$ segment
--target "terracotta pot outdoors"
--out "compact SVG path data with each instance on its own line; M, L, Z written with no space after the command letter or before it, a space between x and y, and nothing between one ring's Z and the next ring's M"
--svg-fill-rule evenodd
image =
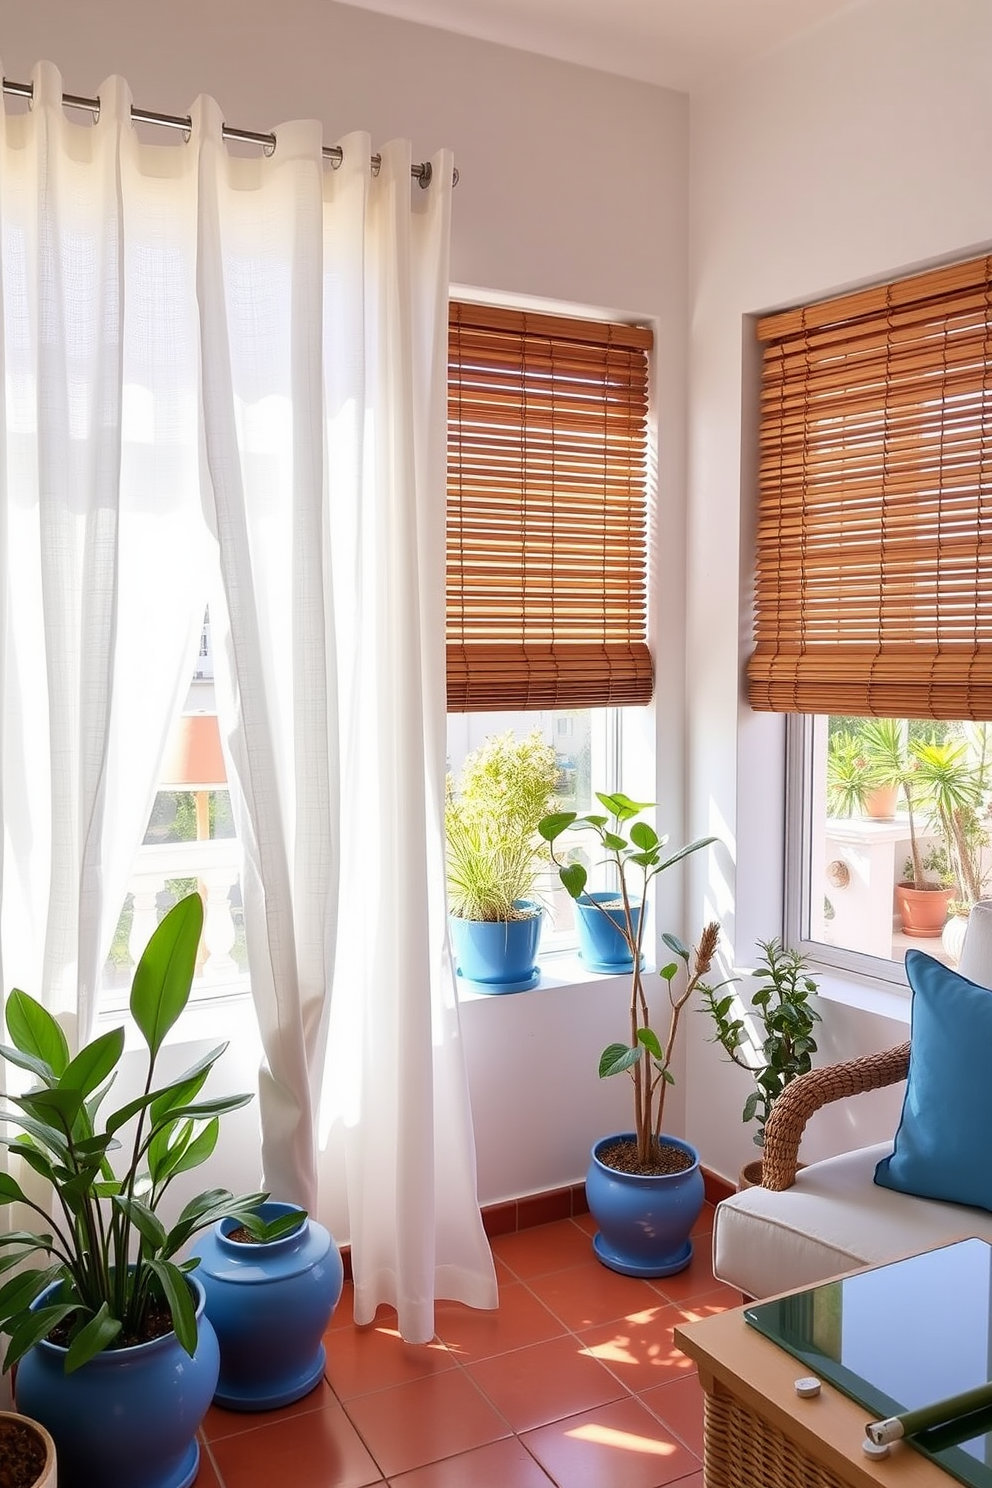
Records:
M904 934L918 938L937 938L941 936L955 891L936 885L921 889L903 882L896 885L896 902Z
M56 1450L52 1437L40 1423L17 1412L0 1411L0 1464L5 1465L7 1472L17 1473L24 1455L24 1434L26 1430L35 1436L42 1449L42 1464L37 1475L25 1480L25 1488L57 1488ZM16 1476L11 1480L18 1483L22 1480Z
M894 819L900 787L895 785L892 786L881 786L865 793L864 803L866 815L871 819L880 820L890 820Z

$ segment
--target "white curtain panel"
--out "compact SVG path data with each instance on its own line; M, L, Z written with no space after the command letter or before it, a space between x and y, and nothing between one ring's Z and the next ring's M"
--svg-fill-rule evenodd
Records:
M347 1172L347 1211L353 1257L356 1321L370 1322L381 1302L396 1306L402 1337L420 1343L433 1337L435 1296L493 1308L497 1302L495 1274L477 1206L471 1115L446 936L442 825L446 757L444 648L447 295L453 158L446 150L434 157L430 189L410 188L410 145L398 141L384 148L377 177L365 168L371 141L360 133L344 141L344 164L325 177L328 262L324 305L330 549L335 593L341 771L341 878L331 1032L322 1111L322 1175L333 1193L341 1163Z
M234 158L222 139L222 117L214 101L201 99L194 110L194 143L200 151L200 201L197 273L202 329L202 386L207 514L218 544L222 591L211 603L218 705L234 768L232 806L244 853L242 884L251 985L265 1054L260 1077L264 1183L278 1197L318 1209L314 1130L332 969L338 861L336 700L333 673L333 598L328 580L322 378L323 174L319 123L283 124L272 157Z
M60 73L45 63L34 71L34 100L29 112L0 112L0 263L4 400L0 410L0 814L0 987L5 995L15 984L39 997L59 1016L73 1045L93 1032L99 978L124 898L133 855L144 834L169 721L190 673L200 621L194 596L203 581L190 550L188 518L197 511L196 334L191 252L195 178L188 157L147 151L133 136L128 91L119 78L103 84L99 122L65 116Z
M431 1338L436 1296L496 1306L495 1276L477 1205L471 1116L445 939L442 815L444 769L444 568L446 320L452 157L441 152L429 191L412 188L409 143L386 146L378 176L371 176L369 136L349 136L339 171L323 162L317 124L282 124L271 158L235 159L223 142L217 106L202 99L193 116L200 161L200 222L197 272L203 336L203 402L206 510L218 547L223 592L210 610L224 639L216 658L219 706L236 777L232 797L246 861L243 879L249 963L264 1052L260 1086L265 1187L304 1203L352 1245L358 1321L369 1321L383 1301L397 1307L401 1334L413 1342Z

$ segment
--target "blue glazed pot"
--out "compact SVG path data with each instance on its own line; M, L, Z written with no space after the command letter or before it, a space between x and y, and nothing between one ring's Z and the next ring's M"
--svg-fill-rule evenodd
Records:
M206 1311L219 1339L221 1365L214 1402L228 1409L247 1411L275 1409L303 1397L318 1385L324 1372L325 1354L322 1337L343 1289L343 1268L338 1246L325 1228L309 1218L283 1238L263 1245L230 1239L239 1222L224 1218L192 1246L192 1253L201 1259L195 1274L206 1294ZM259 1206L261 1217L270 1220L297 1207L271 1200Z
M43 1341L27 1352L18 1366L15 1389L17 1408L46 1427L56 1442L60 1488L190 1488L197 1476L200 1455L196 1434L213 1397L219 1370L219 1351L215 1332L204 1314L204 1292L194 1277L188 1280L195 1295L199 1337L192 1360L171 1333L141 1345L103 1352L69 1375L64 1373L65 1348ZM37 1298L33 1308L51 1302L61 1283L57 1281Z
M544 913L540 906L529 901L517 900L516 907L535 911L523 919L506 921L477 921L450 916L449 921L459 977L475 991L486 993L508 993L529 990L539 984L540 976L537 955Z
M632 970L633 960L621 929L623 922L622 902L618 893L610 891L585 892L575 903L580 958L591 971L616 975ZM631 901L631 912L634 931L636 936L640 920L641 904L637 901ZM595 906L617 903L617 907L608 909L604 912Z
M640 1176L619 1172L602 1164L597 1154L609 1144L634 1137L628 1132L605 1137L595 1144L586 1178L586 1194L589 1208L600 1229L592 1241L598 1258L611 1269L625 1275L645 1278L672 1275L688 1267L693 1251L689 1234L704 1204L704 1183L696 1150L687 1141L663 1135L662 1141L687 1153L692 1159L692 1166L681 1173L652 1176Z

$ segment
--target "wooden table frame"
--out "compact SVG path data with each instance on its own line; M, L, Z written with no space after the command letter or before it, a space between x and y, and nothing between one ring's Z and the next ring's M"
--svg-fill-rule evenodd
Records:
M704 1395L704 1488L915 1488L951 1488L956 1480L904 1443L895 1444L885 1459L873 1460L863 1455L864 1426L872 1414L825 1381L818 1396L807 1400L795 1394L795 1380L808 1373L802 1363L745 1322L742 1308L675 1327L675 1344L697 1364Z

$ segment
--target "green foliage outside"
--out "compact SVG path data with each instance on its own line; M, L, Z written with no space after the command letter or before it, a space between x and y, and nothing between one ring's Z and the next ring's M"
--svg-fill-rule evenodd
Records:
M537 831L539 822L554 806L560 773L555 749L536 730L520 740L511 731L493 736L465 759L456 785L448 775L445 808L446 869L450 912L458 918L495 922L520 918L528 913L517 907L517 901L532 900L537 877L549 858Z
M923 720L857 719L831 718L828 737L827 770L827 809L835 816L855 816L864 811L869 792L880 787L899 786L908 819L911 855L907 881L917 888L932 881L927 868L941 865L940 878L955 888L958 908L967 909L983 896L986 881L985 854L990 842L990 802L992 798L992 725L985 723L948 723ZM929 864L919 839L922 832L939 836L940 846Z

